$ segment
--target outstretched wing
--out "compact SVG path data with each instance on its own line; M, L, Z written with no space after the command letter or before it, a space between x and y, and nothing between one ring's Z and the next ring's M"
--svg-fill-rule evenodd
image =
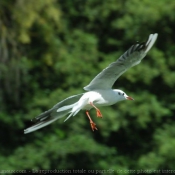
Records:
M142 59L146 56L147 53L151 48L155 42L157 38L158 34L156 33L154 34L150 34L148 39L147 42L141 43L140 44L138 43L131 46L117 61L112 63L95 77L90 83L90 84L85 87L84 86L84 90L91 91L91 90L100 89L111 89L116 80L125 72L130 68L140 63Z
M82 92L82 94L74 95L67 98L60 102L55 105L50 109L49 110L42 113L38 116L33 119L32 121L36 122L35 123L34 125L24 130L25 135L26 134L34 131L44 127L50 124L58 119L59 119L65 116L69 113L76 102L80 99L83 94ZM58 109L63 109L60 111L58 111Z

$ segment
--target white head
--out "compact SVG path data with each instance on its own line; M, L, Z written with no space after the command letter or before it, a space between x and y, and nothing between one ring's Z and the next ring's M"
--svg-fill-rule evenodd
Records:
M129 96L124 92L122 90L116 89L114 90L116 93L118 101L127 100L135 100L133 98Z

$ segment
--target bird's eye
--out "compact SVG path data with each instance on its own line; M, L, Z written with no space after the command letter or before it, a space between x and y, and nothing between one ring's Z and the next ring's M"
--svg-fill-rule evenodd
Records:
M117 93L120 95L120 92Z
M124 97L124 92L123 95Z

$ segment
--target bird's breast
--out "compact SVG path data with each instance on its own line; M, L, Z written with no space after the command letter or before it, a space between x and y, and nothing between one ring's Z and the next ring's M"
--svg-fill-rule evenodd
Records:
M117 102L116 100L116 96L114 92L113 93L112 89L108 90L100 90L92 91L91 90L92 94L89 99L89 104L91 101L94 105L99 106L108 106L113 104Z

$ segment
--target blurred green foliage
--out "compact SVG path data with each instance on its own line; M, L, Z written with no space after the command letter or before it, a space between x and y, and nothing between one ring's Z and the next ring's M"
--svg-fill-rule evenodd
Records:
M1 146L0 157L0 170L16 170L23 169L27 170L56 169L113 170L115 174L131 174L128 170L170 170L175 168L175 156L174 152L175 142L175 125L174 120L175 106L174 102L175 98L174 90L175 86L175 60L174 56L175 44L174 31L175 27L174 18L175 1L169 0L127 0L51 0L0 0L0 129ZM23 130L32 124L31 119L51 107L58 102L71 95L82 93L84 88L92 79L96 75L109 64L114 61L136 41L145 41L151 33L159 33L158 40L142 63L126 72L115 84L114 88L122 89L136 100L122 102L110 107L101 108L103 119L96 118L93 109L91 114L99 130L95 132L91 131L88 119L82 111L76 116L64 123L62 119L42 129L27 135L23 135Z

